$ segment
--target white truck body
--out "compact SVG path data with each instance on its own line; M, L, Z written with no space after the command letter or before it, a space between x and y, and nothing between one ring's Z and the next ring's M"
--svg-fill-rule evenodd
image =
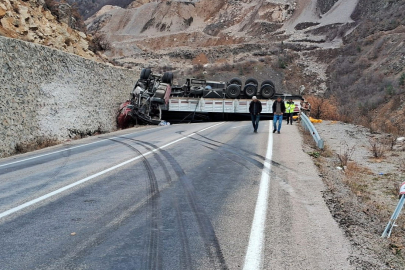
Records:
M199 112L222 113L239 113L244 114L249 113L249 106L252 99L229 99L207 98L186 98L181 97L177 98L169 98L168 111L175 112ZM272 114L273 112L272 107L274 100L261 100L262 106L262 114ZM295 112L299 112L300 108L300 100L293 100L296 106L295 108Z

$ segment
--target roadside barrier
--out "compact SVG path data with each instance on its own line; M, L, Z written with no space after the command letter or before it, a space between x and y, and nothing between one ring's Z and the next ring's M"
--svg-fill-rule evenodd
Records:
M319 149L323 149L324 147L324 142L321 138L316 129L308 117L303 113L300 114L301 119L301 123L306 130L310 132Z
M405 202L405 182L403 183L402 184L399 193L400 194L400 198L396 208L387 225L381 237L384 238L389 238L392 232L392 229L396 226L395 223L399 215L400 214Z

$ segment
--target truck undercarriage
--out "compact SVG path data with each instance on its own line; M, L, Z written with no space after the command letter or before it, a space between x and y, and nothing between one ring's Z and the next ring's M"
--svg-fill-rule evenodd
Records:
M272 112L271 106L272 100L279 96L297 101L301 101L301 96L284 95L275 93L275 87L272 81L266 80L259 85L258 81L252 78L246 80L243 88L242 80L234 78L227 82L201 80L201 79L188 78L183 85L173 85L173 73L167 72L162 75L152 73L151 69L146 68L142 70L139 80L136 83L130 95L130 99L121 104L117 117L117 124L118 128L124 128L132 124L146 124L157 125L161 123L164 117L175 117L179 120L184 119L191 119L191 121L202 121L211 120L219 118L226 119L234 118L237 116L242 116L247 117L249 113L248 106L250 101L253 96L257 96L261 101L264 106L263 117L270 116Z

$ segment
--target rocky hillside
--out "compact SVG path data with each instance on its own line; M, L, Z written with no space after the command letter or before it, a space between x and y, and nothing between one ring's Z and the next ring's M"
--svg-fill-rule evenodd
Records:
M130 67L150 66L163 70L173 70L180 76L192 75L201 77L228 78L236 75L245 78L253 76L259 79L273 79L279 92L300 93L321 95L334 96L339 103L341 116L348 121L359 121L365 124L381 122L369 112L381 108L376 114L389 113L394 109L392 121L383 125L393 127L405 119L402 115L404 84L404 57L405 0L392 1L362 0L308 0L304 1L282 0L251 0L237 1L233 0L167 1L138 0L133 2L126 8L115 6L105 6L86 21L89 31L102 37L110 45L106 55L114 64Z
M47 7L44 0L19 1L11 0L2 0L0 3L0 36L15 38L47 46L79 55L83 57L99 61L102 61L102 58L91 51L89 47L92 42L90 37L83 32L72 29L70 26L71 19L68 13L63 16L62 9L69 6L60 6L59 18L56 18Z
M344 39L344 44L341 49L337 50L337 55L328 67L329 81L327 94L336 96L341 103L341 114L349 121L365 125L374 130L383 130L396 133L405 134L405 112L404 108L405 96L405 14L405 0L393 1L361 0L353 14L353 18L359 21L357 28Z
M305 1L296 3L292 0L246 0L242 1L222 0L213 2L208 0L191 1L153 1L145 0L132 2L127 8L106 6L86 21L89 31L94 34L103 36L110 48L105 54L115 64L129 67L140 66L148 66L174 70L179 75L197 75L201 77L220 76L224 78L237 74L243 79L253 75L260 80L272 78L278 86L280 92L298 93L304 86L309 92L322 93L326 90L325 62L318 63L312 56L303 55L309 51L336 48L342 44L342 37L356 26L350 15L355 9L357 1L342 0L335 4L330 1Z
M133 2L133 0L96 0L98 1L92 0L67 0L71 5L76 4L80 13L83 17L87 19L89 17L93 15L106 5L112 5L121 7L125 7L129 5L129 4ZM137 2L142 2L142 0L137 0Z

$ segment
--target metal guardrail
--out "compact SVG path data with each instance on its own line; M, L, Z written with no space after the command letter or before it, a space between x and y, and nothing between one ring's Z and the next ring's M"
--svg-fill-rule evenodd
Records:
M382 235L382 238L389 238L391 235L393 229L396 225L395 223L405 203L405 183L404 181L401 185L399 192L400 196L400 198L396 208L387 225Z
M388 238L391 236L392 230L396 225L395 224L396 221L404 205L405 201L405 196L403 195L401 195L401 197L396 208L387 225L381 237L384 238Z
M301 118L301 123L306 130L310 132L319 149L323 149L324 147L324 142L321 138L316 129L310 120L305 114L301 112L300 116Z

